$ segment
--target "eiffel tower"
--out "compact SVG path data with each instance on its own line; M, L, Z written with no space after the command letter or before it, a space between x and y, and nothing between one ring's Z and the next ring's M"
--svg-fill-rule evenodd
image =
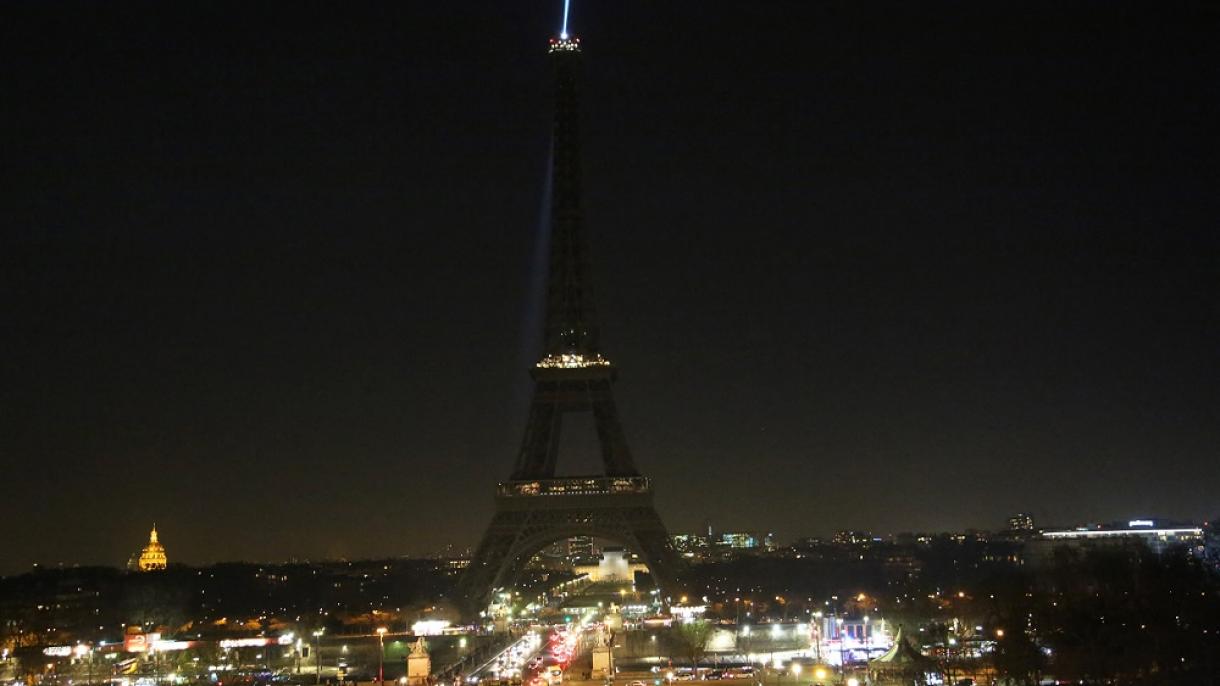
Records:
M510 480L497 485L495 515L458 587L469 612L485 607L496 589L511 585L529 559L549 544L575 535L610 539L639 554L662 590L674 592L680 563L654 505L650 480L637 471L623 431L611 391L617 368L601 354L589 279L588 252L582 229L578 91L581 56L580 40L565 33L549 42L555 82L552 172L551 237L543 355L530 371L536 385L525 433ZM567 413L592 413L605 473L578 477L556 477L562 422Z

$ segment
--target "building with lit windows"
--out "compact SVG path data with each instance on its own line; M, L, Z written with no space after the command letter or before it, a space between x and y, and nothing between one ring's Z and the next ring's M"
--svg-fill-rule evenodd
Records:
M573 561L586 560L595 557L596 553L595 551L594 540L591 536L577 536L567 539L568 553L569 559Z
M719 535L719 545L734 549L753 549L759 547L759 542L757 537L753 534L745 532L726 532Z
M707 548L709 544L707 535L699 534L675 534L671 536L671 542L675 549L681 552L686 552L699 550Z
M1008 518L1007 522L1009 531L1014 531L1029 532L1035 530L1035 524L1032 515L1025 513L1017 513Z
M873 543L874 538L872 533L863 531L842 530L834 533L831 540L835 545L865 545Z
M1053 558L1054 550L1063 547L1085 550L1098 549L1128 549L1133 551L1148 550L1159 555L1172 550L1180 550L1200 557L1204 555L1205 538L1203 528L1194 525L1166 522L1150 519L1136 519L1112 524L1079 527L1072 529L1046 530L1037 538L1029 541L1026 546L1027 559L1032 563L1046 562Z

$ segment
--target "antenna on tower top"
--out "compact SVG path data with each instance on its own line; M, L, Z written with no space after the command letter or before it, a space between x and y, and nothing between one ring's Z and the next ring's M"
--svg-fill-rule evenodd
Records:
M569 10L570 6L570 0L564 0L563 13L563 21L560 36L561 40L566 40L569 38L568 27Z

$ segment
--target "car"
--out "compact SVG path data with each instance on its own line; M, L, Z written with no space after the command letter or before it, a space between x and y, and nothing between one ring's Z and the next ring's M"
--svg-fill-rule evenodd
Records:
M646 686L646 684L642 681L637 681L632 681L627 684L627 686Z

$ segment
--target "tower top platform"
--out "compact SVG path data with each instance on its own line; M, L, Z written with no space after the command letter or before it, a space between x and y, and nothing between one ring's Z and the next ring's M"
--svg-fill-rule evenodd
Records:
M580 52L580 38L569 35L565 33L555 38L551 38L549 42L549 53L562 52Z

